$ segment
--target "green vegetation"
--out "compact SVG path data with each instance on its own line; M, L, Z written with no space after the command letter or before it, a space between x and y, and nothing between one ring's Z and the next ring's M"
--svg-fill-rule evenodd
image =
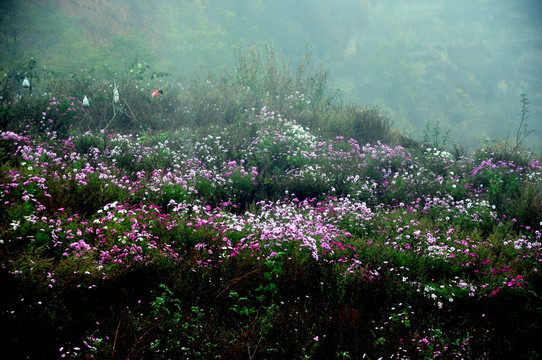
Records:
M43 71L37 60L17 67L35 70L36 86L49 91L18 96L15 87L7 87L0 114L0 275L4 291L0 299L0 321L9 334L0 340L7 357L41 359L59 358L160 359L206 358L239 359L367 359L392 358L425 359L535 359L541 356L538 344L542 321L542 179L541 159L521 146L522 138L502 144L495 142L469 152L452 141L453 133L428 122L425 140L413 140L393 128L388 114L377 108L344 103L328 84L327 70L311 66L307 55L297 62L279 57L270 45L262 51L237 49L234 70L179 80L137 60L120 73L111 69L78 71L68 74ZM528 100L525 95L520 113L526 116ZM150 95L159 88L164 94Z

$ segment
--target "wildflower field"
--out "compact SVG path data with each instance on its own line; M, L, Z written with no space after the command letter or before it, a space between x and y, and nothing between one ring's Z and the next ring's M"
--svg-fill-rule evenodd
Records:
M508 157L490 148L459 153L438 145L395 141L390 132L365 136L387 135L388 142L356 140L352 132L309 128L307 111L318 111L314 97L293 91L281 96L269 95L270 103L232 113L231 121L194 126L200 116L187 126L126 131L89 115L79 98L45 96L30 115L25 100L3 106L4 128L0 133L0 272L2 288L0 320L5 333L0 343L16 358L145 359L507 359L539 359L542 328L542 167L536 156L518 148ZM218 99L210 110L207 96L199 112L224 112L225 99ZM8 110L16 106L27 111L10 129ZM156 113L169 106L165 98L142 104ZM133 101L123 115L141 120ZM171 116L192 116L194 108L184 106ZM81 124L92 119L100 125L88 131ZM335 124L346 119L333 112ZM114 117L114 103L107 114Z

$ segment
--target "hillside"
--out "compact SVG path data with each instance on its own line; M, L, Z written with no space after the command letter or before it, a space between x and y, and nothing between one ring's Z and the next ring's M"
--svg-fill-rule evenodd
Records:
M390 118L378 108L343 103L328 88L326 70L312 67L306 56L285 68L269 47L265 53L238 50L234 72L225 71L179 83L136 61L112 82L82 71L41 81L45 94L17 96L0 107L0 279L4 292L0 300L0 322L7 332L0 340L4 357L42 359L60 358L157 359L208 358L325 359L537 359L541 354L538 335L542 330L542 167L539 158L515 141L489 143L487 147L467 151L437 126L428 128L423 141L414 141L391 127ZM524 98L521 114L528 112L528 100Z
M517 111L520 94L527 94L531 102L529 125L536 130L527 143L537 149L542 140L539 127L542 116L541 27L539 2L528 0L514 1L474 1L438 2L421 0L405 4L387 1L327 0L316 3L306 0L294 2L278 1L271 3L260 1L180 1L176 2L114 1L27 1L3 1L0 10L2 14L0 63L6 72L32 56L38 61L38 68L67 73L75 69L100 70L106 67L113 73L125 70L135 61L150 64L153 69L185 78L197 71L200 75L234 65L234 52L237 47L262 49L272 41L277 54L299 58L308 48L314 63L329 66L331 82L344 101L378 106L388 111L396 127L419 139L423 134L426 123L439 124L445 129L455 129L455 138L470 146L479 146L490 139L511 139L519 122Z

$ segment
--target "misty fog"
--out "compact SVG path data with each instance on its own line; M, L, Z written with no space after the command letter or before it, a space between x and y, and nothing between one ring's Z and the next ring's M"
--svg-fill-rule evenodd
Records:
M542 4L539 0L439 0L412 0L408 1L378 0L281 0L169 1L157 2L135 1L2 1L0 28L2 32L0 59L3 69L29 56L35 56L41 66L57 71L71 71L75 68L97 68L104 65L120 68L136 59L175 76L189 76L195 69L203 73L233 67L234 48L262 48L271 42L278 54L296 59L308 50L313 65L328 67L332 85L339 101L378 106L390 115L395 127L419 140L427 127L439 126L461 142L476 146L482 145L484 139L513 138L520 121L520 94L525 93L530 101L528 127L536 131L526 141L538 151L542 136Z
M364 32L353 40L353 50L346 52L333 73L344 92L356 97L357 101L379 104L390 111L397 126L418 135L423 122L440 122L451 128L455 137L465 142L478 142L484 137L507 137L517 129L520 93L526 93L531 101L530 126L536 128L537 142L541 139L539 130L542 123L542 2L488 1L382 1L370 3L368 21Z

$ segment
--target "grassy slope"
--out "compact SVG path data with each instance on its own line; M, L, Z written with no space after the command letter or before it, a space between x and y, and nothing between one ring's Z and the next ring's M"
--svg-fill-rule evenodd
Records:
M82 96L28 97L3 103L0 148L2 163L0 234L1 277L7 294L1 298L1 323L11 331L1 342L18 357L147 358L343 358L476 358L537 358L540 327L540 224L541 220L540 164L528 151L501 146L466 153L434 129L423 146L391 130L388 118L372 107L331 105L324 71L313 70L302 60L294 78L280 69L270 53L264 61L254 53L239 53L236 76L225 74L173 85L166 77L149 76L151 69L136 63L118 82L121 102L112 102L113 83L95 80L91 73L77 74L61 84L57 94L79 92ZM167 83L163 96L149 98L152 90ZM81 97L92 93L90 107L82 107Z

